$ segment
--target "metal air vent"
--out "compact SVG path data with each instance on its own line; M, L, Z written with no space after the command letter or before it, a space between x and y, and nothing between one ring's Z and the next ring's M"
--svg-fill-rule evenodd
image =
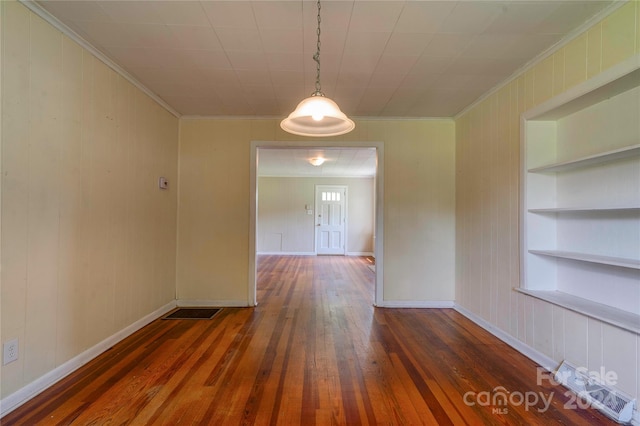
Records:
M594 407L610 418L620 423L629 424L633 417L635 404L635 400L606 384L598 381L586 372L565 361L563 361L555 374L555 380L570 389Z

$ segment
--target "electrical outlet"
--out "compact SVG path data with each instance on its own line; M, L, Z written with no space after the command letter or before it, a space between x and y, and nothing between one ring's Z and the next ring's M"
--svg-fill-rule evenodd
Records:
M3 366L18 359L18 347L19 349L18 338L5 342L3 345Z

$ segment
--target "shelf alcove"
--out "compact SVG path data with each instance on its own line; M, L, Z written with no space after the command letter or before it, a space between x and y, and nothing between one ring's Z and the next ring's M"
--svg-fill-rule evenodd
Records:
M521 283L518 291L628 330L640 334L640 57L637 56L524 113L521 125L522 154L521 259Z

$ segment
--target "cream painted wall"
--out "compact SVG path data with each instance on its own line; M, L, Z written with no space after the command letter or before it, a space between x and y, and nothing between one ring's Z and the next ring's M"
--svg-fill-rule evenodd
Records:
M296 177L260 177L258 181L258 195L257 252L315 253L314 239L315 227L314 215L308 215L304 207L309 204L312 210L315 203L315 185L344 185L348 187L347 224L347 253L372 253L374 226L373 218L374 204L374 196L373 178L318 178Z
M249 237L250 144L252 140L267 141L300 140L280 130L279 120L228 120L182 119L180 123L180 158L177 273L177 299L182 300L199 300L246 304L248 299ZM345 141L383 141L385 154L384 205L385 238L384 243L384 301L452 301L454 296L454 242L455 130L453 120L389 121L357 120L355 130L339 139Z
M616 371L620 377L618 389L640 397L640 337L601 322L513 291L519 284L519 221L520 141L519 116L525 111L626 59L640 52L640 3L632 0L573 40L549 57L536 64L456 120L456 194L456 271L456 302L466 309L559 363L564 359L593 370Z
M173 300L175 295L176 188L161 192L157 186L158 176L166 176L174 185L177 180L178 120L104 64L18 3L2 1L2 134L1 341L19 338L19 361L2 366L2 398L7 396Z

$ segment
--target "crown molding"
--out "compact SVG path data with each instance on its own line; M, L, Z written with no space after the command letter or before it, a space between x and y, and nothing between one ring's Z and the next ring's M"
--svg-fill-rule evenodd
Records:
M513 81L530 69L562 48L596 24L630 1L636 0L613 0L612 4L605 8L581 25L570 32L564 37L556 43L533 58L519 68L507 78L482 95L454 116L453 119L457 120L488 98Z
M85 49L110 68L124 78L166 110L177 118L181 118L181 114L174 109L156 94L144 85L107 56L77 33L70 28L55 17L34 0L17 0L24 6L44 20Z
M208 115L183 115L179 117L185 120L282 120L283 116L228 116L214 115L216 116ZM385 117L365 116L367 117L359 116L349 116L355 121L432 121L453 121L454 117Z
M278 116L216 116L182 115L174 109L161 98L77 33L48 12L34 0L17 0L23 5L84 48L105 64L124 78L177 118L188 120L272 120L283 118ZM492 88L452 117L362 117L354 116L353 119L363 121L441 121L456 120L523 74L532 67L553 54L594 25L612 13L632 0L615 0L612 4L572 31L559 41L526 63L500 83Z
M299 178L318 179L373 179L377 176L375 174L369 175L346 175L342 174L334 175L311 175L293 174L283 175L285 174L271 175L263 175L259 173L257 175L258 178L276 178L280 179L285 178L301 179Z

